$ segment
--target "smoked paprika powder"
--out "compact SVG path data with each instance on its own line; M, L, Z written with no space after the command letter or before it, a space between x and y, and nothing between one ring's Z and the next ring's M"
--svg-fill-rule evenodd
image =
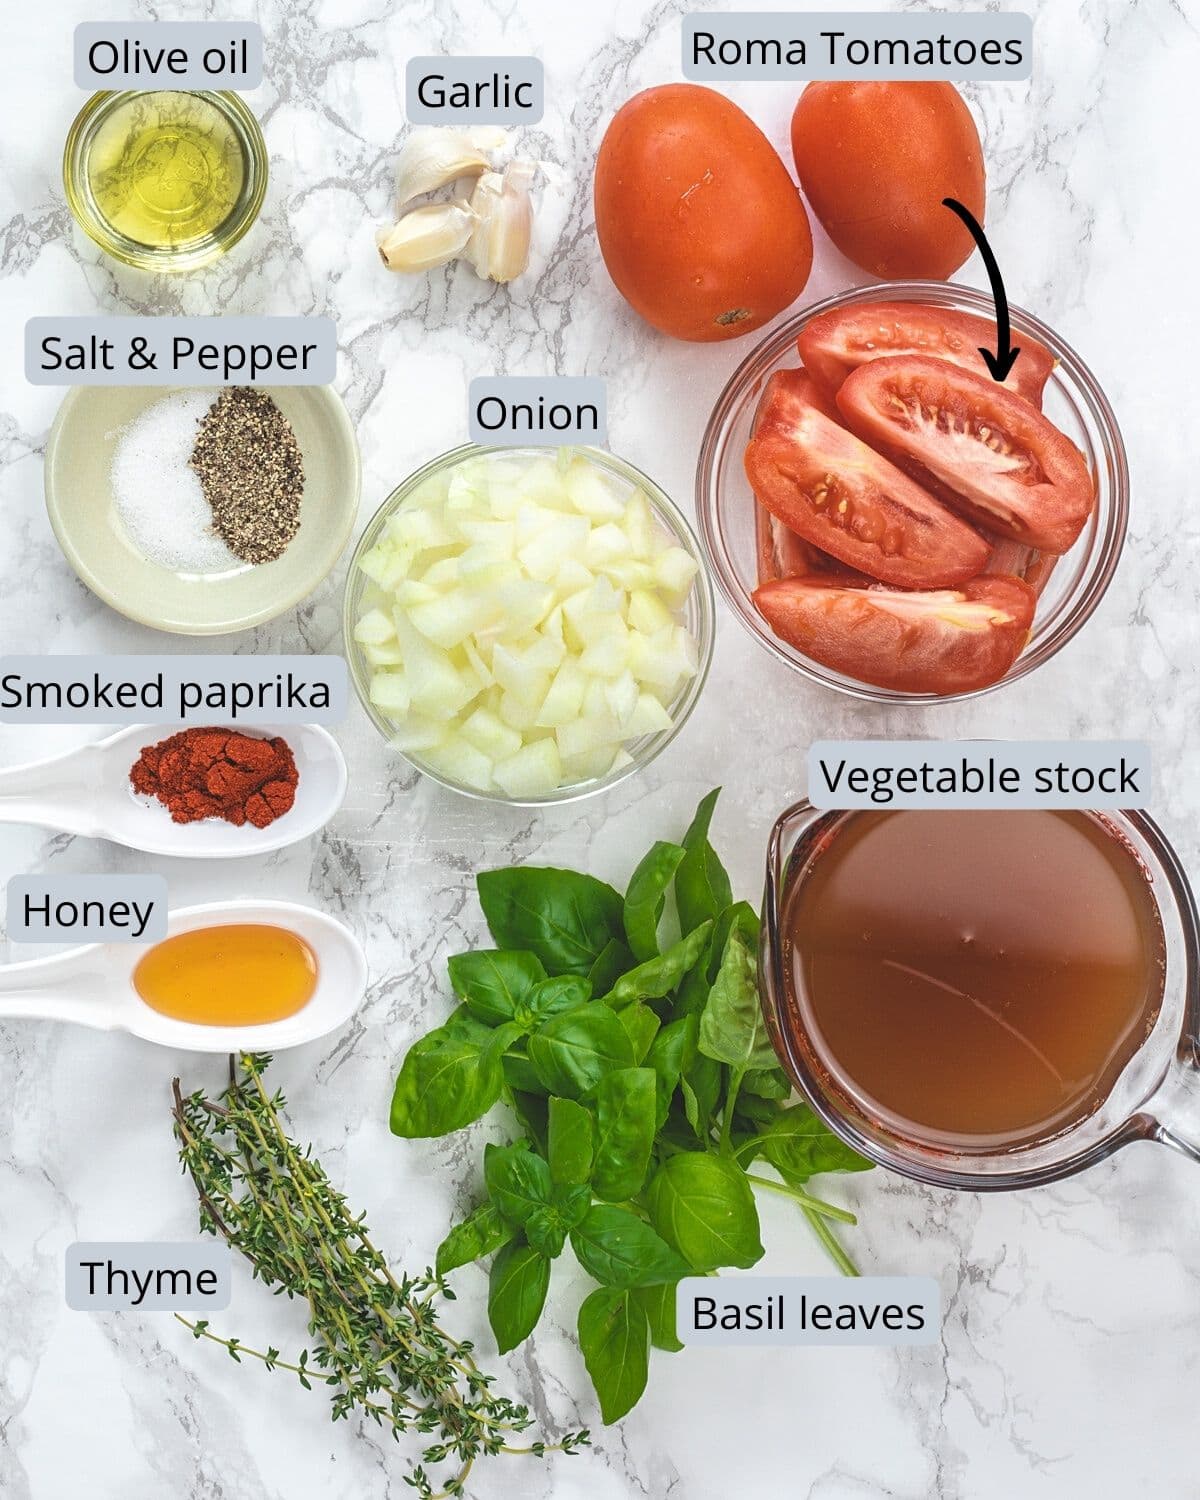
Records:
M247 823L263 829L292 808L299 779L293 752L284 738L260 738L221 728L190 728L144 749L130 771L130 783L136 792L156 798L168 809L174 822L183 824L217 817L238 827Z

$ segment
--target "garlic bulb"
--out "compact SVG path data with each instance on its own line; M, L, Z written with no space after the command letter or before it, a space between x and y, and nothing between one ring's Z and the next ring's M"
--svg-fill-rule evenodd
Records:
M488 171L478 178L469 206L476 220L465 255L481 278L505 283L521 275L528 265L532 233L532 208L531 189L537 170L535 164L518 160L509 164L503 175Z
M476 221L474 213L464 203L430 203L407 212L394 227L377 232L377 244L383 264L393 271L420 272L446 263L460 255L470 242Z
M435 191L459 179L473 179L491 168L488 153L501 149L507 141L507 132L497 127L479 127L464 129L433 126L413 129L402 146L396 169L396 201L398 215L417 197Z

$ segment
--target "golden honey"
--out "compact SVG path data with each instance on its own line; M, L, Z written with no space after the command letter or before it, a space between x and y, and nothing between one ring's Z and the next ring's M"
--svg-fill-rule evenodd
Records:
M259 1025L282 1020L302 1010L315 992L318 974L317 957L307 942L288 929L268 924L229 924L201 928L171 936L148 951L134 969L133 982L139 996L151 1009L177 1020L200 1025L223 1026Z

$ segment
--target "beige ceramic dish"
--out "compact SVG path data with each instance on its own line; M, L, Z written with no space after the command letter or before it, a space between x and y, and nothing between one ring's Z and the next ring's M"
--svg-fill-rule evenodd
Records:
M264 387L293 427L303 456L305 475L300 531L283 555L274 562L211 574L181 573L147 560L125 533L111 490L110 469L118 434L148 406L179 388L79 386L67 392L52 427L45 457L45 495L50 522L65 556L82 581L105 603L134 621L171 633L204 636L243 630L271 619L303 600L331 571L348 541L357 513L360 485L360 458L350 419L340 398L328 387Z

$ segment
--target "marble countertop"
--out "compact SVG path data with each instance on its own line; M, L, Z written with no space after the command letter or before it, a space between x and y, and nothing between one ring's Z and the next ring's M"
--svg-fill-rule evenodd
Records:
M365 1006L345 1033L277 1061L297 1133L312 1140L395 1264L425 1265L452 1215L477 1192L478 1141L398 1142L386 1130L391 1083L403 1049L446 1008L445 956L481 938L472 872L510 859L583 866L620 881L652 837L676 837L703 791L725 785L714 833L741 893L755 894L770 822L802 789L806 746L815 736L1145 737L1156 756L1155 812L1193 872L1200 872L1200 664L1191 339L1200 336L1193 265L1200 220L1194 193L1179 191L1200 60L1195 14L1168 0L1041 0L1031 84L968 87L989 162L989 230L1013 298L1055 326L1089 360L1119 413L1133 470L1133 518L1122 568L1089 628L1048 666L997 695L935 710L883 711L804 684L766 656L721 607L713 675L689 729L649 770L612 794L540 815L489 808L442 791L390 757L357 706L339 733L352 770L348 803L321 837L276 855L224 865L145 859L105 844L10 826L0 838L3 874L151 869L167 876L173 903L264 893L310 901L344 917L365 941L374 978ZM688 346L653 336L617 298L600 264L590 218L590 164L605 121L633 90L678 77L681 0L622 0L612 8L487 0L265 0L239 10L267 27L267 81L249 96L271 150L271 185L260 225L229 259L187 279L150 281L108 263L74 232L59 186L61 141L83 98L70 79L70 29L95 12L80 0L6 14L8 142L0 172L0 314L3 339L0 636L5 652L337 651L344 565L303 607L248 635L206 642L160 637L111 613L74 578L53 540L42 501L42 450L61 392L24 383L21 328L30 314L261 312L333 315L340 331L339 383L364 453L363 520L409 470L464 436L466 380L479 373L587 373L608 378L611 443L690 508L694 458L711 403L748 345ZM752 1350L655 1355L648 1396L623 1424L602 1429L572 1335L577 1289L563 1273L533 1343L492 1365L549 1429L591 1425L594 1449L568 1462L497 1461L477 1471L473 1497L719 1500L746 1493L824 1500L1121 1500L1134 1490L1166 1500L1194 1497L1196 1349L1200 1338L1200 1177L1184 1158L1140 1145L1071 1182L1018 1195L953 1195L875 1171L831 1186L862 1218L847 1240L865 1271L935 1275L945 1299L944 1342L928 1349ZM396 1449L370 1428L328 1422L323 1398L194 1344L168 1316L74 1314L63 1306L63 1249L75 1239L190 1239L195 1199L179 1175L167 1116L170 1077L216 1086L222 1065L98 1033L12 1023L0 1028L0 1493L8 1500L66 1500L80 1491L135 1500L386 1500L408 1494ZM408 280L382 272L371 241L387 207L409 54L538 52L547 64L547 116L525 145L551 165L532 271L508 291L482 284L467 267ZM786 1204L762 1203L767 1272L825 1272L821 1252ZM225 1323L238 1334L296 1342L301 1318L240 1275ZM743 83L729 90L782 146L795 90ZM3 728L0 757L8 765L89 737L98 731ZM107 14L184 19L234 13L224 0L117 4ZM808 301L860 279L820 236ZM456 1315L488 1351L482 1275L465 1270ZM961 277L986 285L978 258Z

